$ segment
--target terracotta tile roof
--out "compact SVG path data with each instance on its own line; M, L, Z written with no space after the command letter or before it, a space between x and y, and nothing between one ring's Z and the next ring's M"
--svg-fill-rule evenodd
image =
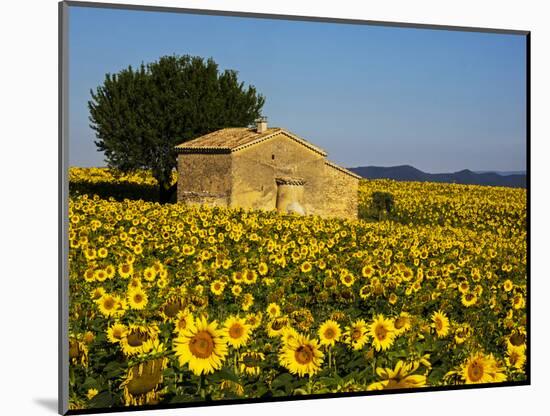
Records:
M324 156L328 155L324 150L289 132L281 128L271 127L262 133L258 133L255 128L227 128L215 131L179 145L175 147L177 152L186 153L204 153L202 152L227 153L234 152L262 142L276 135L281 133L314 151Z
M362 179L362 177L338 165L333 162L326 160L325 163L327 165L338 170L351 176L358 179Z

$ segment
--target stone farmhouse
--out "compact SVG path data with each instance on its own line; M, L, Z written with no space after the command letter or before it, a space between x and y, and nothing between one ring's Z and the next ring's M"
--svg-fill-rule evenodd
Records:
M319 215L325 217L357 218L359 176L327 160L325 151L283 128L268 127L266 119L262 117L253 128L226 128L213 132L176 146L178 163L177 201L185 203L250 209L277 210L282 213L293 213L303 215Z

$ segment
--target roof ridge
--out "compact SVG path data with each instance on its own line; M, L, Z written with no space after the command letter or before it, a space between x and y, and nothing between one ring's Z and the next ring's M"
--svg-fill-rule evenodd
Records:
M325 164L326 164L332 167L358 179L362 179L362 177L347 169L327 159L325 160Z
M282 134L315 152L319 153L323 156L327 156L326 151L295 134L281 127L269 127L265 132L259 133L252 127L226 127L206 134L175 146L176 151L185 153L196 152L212 152L229 153L236 152L267 140L278 134ZM241 131L243 134L235 134L224 137L223 132L229 131Z

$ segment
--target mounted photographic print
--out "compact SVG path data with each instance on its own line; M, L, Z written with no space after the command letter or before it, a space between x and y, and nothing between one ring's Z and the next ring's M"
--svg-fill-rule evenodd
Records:
M60 413L71 414L367 395L529 384L529 32L290 16L282 16L62 1L60 11Z

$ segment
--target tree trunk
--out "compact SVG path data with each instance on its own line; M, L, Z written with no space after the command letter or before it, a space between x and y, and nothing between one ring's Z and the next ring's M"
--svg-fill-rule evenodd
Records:
M175 202L175 193L177 188L177 184L175 184L171 186L167 184L159 184L159 202L162 204L168 203Z

